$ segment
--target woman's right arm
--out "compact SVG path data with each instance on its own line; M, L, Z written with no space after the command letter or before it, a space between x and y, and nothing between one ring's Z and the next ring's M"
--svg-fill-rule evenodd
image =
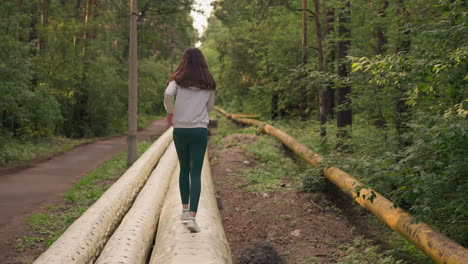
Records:
M172 126L172 118L174 110L174 98L176 94L177 90L177 85L175 81L171 81L168 85L165 91L164 96L164 106L168 114L167 116L167 120L170 126L171 124Z

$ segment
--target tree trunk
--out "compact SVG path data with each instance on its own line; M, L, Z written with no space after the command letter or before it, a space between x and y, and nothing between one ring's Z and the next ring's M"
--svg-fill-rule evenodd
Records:
M378 11L378 15L380 20L376 29L376 54L379 55L385 53L386 49L385 45L387 44L387 40L384 33L382 26L383 20L386 16L385 11L389 5L388 0L382 0L382 7ZM373 121L375 127L382 130L386 129L386 121L383 115L382 106L378 101L375 106L377 111L372 114L371 117ZM379 85L379 89L383 89L381 85Z
M88 40L91 40L96 38L96 29L94 28L89 28L89 19L97 17L97 7L99 0L85 0L85 4L83 12L83 19L84 27L83 38L82 51L82 55L85 56L86 54L86 48L88 44Z
M382 19L386 17L385 12L389 4L388 0L382 0L382 7L379 9L378 14L379 18L381 18L378 25L376 29L376 54L381 54L385 53L386 49L385 45L387 44L387 40L385 36L381 25L382 23Z
M307 0L302 0L302 44L302 63L305 65L307 62L307 13L306 8L307 10Z
M316 32L317 49L317 53L318 71L323 73L324 69L323 49L322 42L322 36L320 18L320 4L319 0L314 0L314 11L315 13L314 20ZM320 87L319 94L319 99L320 121L321 126L320 133L320 137L325 137L327 133L325 125L326 123L328 113L327 112L326 105L328 105L326 91Z
M278 91L273 91L271 105L271 116L272 120L273 120L277 119L279 115L278 110L278 99L279 101Z
M81 5L81 0L77 0L76 2L75 11L76 12L75 15L78 20L81 20L83 17L83 13ZM73 46L76 47L78 45L79 41L79 35L73 35Z
M395 114L395 125L400 146L402 147L406 147L411 145L411 141L403 137L409 130L408 124L410 116L410 107L407 103L407 95L408 89L404 83L398 83L396 87ZM410 35L410 30L405 28L405 23L409 16L408 12L405 7L403 0L398 0L397 2L399 6L396 11L398 15L400 20L399 25L400 33L395 52L404 58L409 51L411 44ZM410 69L404 69L402 70L410 71Z
M171 74L174 70L175 58L175 45L174 34L174 30L171 30L170 41L170 59L171 59L170 64L170 68Z
M86 54L86 45L87 33L87 29L89 10L89 4L90 0L85 0L85 4L83 12L83 19L84 27L82 48L82 52L83 58Z
M307 6L307 0L302 0L302 63L304 67L307 63L307 10L306 12ZM305 121L307 117L307 112L306 114L308 96L307 95L307 91L306 87L302 87L300 90L301 95L300 100L299 106L300 116L302 121ZM303 77L306 78L306 76Z
M399 0L397 1L398 7L396 11L397 15L399 18L399 32L401 33L398 37L398 41L396 47L396 53L408 53L410 49L411 44L410 35L410 30L409 28L405 28L405 24L409 16L409 13L404 4L404 0Z
M45 27L45 10L46 0L41 0L40 3L40 19L39 17L40 23L40 27L41 29L36 33L38 33L37 38L37 50L40 50L44 48L44 41L42 37L41 31L43 31Z
M327 115L327 119L334 117L334 90L332 89L333 83L328 83L325 91L325 95L327 98L325 101L325 105L324 107L326 111ZM333 37L335 15L334 11L330 9L326 11L326 16L325 33L326 39L332 39ZM333 66L335 61L336 55L335 43L331 40L329 46L333 48L329 49L325 59L325 70L327 71L334 72L335 68Z
M90 19L95 20L95 19L98 15L98 8L99 0L89 0L88 13L88 20ZM97 35L97 30L95 26L94 26L90 28L89 27L87 35L87 39L90 40L96 39Z
M351 90L351 86L348 84L342 84L337 90L337 104L338 108L337 115L337 124L338 130L337 135L338 139L337 144L337 149L342 150L347 148L345 141L345 139L351 137L350 132L352 124L352 120L351 101L349 97ZM343 79L349 76L349 67L345 59L348 54L350 43L349 36L350 38L350 32L348 28L350 11L350 4L349 0L343 0L345 8L338 15L338 34L339 40L337 44L337 55L338 75Z

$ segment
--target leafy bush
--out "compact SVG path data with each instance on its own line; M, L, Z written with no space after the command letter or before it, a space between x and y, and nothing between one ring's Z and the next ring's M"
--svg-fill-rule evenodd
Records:
M397 205L407 210L418 219L438 227L450 237L465 246L468 244L468 206L466 202L468 198L468 175L466 169L468 153L466 147L468 143L468 122L465 118L458 116L447 116L418 113L414 121L409 124L410 130L406 136L413 141L412 145L398 151L382 139L380 146L375 145L374 151L358 151L348 156L337 155L329 158L337 166L347 171L390 199ZM359 149L367 144L363 141L359 141L358 135L353 141L353 149ZM372 142L379 138L376 134L367 133L368 142Z
M452 237L465 246L468 245L468 200L468 173L466 169L468 158L468 120L457 116L445 117L437 115L420 114L419 118L410 125L411 131L407 136L412 138L413 144L399 153L399 161L390 167L392 177L398 178L399 182L395 184L395 189L391 192L391 196L397 204L408 204L410 210L423 220L438 226Z
M468 244L467 238L468 230L468 192L468 175L466 169L468 151L466 147L468 143L468 122L460 111L456 109L445 115L437 115L426 113L419 113L414 115L414 120L409 124L410 130L406 137L414 143L406 148L400 149L395 139L396 135L394 130L387 129L383 131L372 126L367 119L357 114L353 128L353 137L348 141L353 152L344 154L329 150L336 139L332 136L323 141L319 138L319 124L307 125L297 121L277 121L275 125L325 158L327 164L341 168L393 201L397 205L408 211L418 219L439 228L451 238L465 246ZM305 171L303 190L310 191L319 190L321 181L315 173ZM327 126L331 135L336 130Z
M303 183L302 190L306 192L316 192L323 191L325 187L325 179L322 172L322 169L314 168L313 168L305 170L302 174L303 179Z

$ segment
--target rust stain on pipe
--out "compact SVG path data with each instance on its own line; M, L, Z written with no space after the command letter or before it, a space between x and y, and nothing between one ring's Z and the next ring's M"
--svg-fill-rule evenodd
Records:
M366 188L362 183L347 173L335 167L323 168L324 176L348 195L378 218L413 244L438 263L451 264L461 264L468 263L468 250L463 247L444 235L436 231L426 224L422 222L418 222L408 213L401 208L395 207L394 203L370 188ZM295 153L313 166L319 168L323 159L317 154L312 151L289 135L274 127L258 120L238 118L234 115L228 113L216 106L215 109L237 122L249 125L256 126L264 132L270 134L278 139ZM359 187L361 187L359 198L354 190ZM376 197L371 202L368 198L372 196Z

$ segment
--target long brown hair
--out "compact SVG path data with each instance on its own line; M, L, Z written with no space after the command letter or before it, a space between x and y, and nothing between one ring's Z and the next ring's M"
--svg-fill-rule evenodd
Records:
M196 87L201 89L212 90L216 90L216 84L214 79L212 75L209 71L206 61L200 49L196 48L189 48L185 50L185 51L183 56L180 61L178 68L171 74L169 78L166 82L166 85L173 80L175 80L179 86L186 87Z

